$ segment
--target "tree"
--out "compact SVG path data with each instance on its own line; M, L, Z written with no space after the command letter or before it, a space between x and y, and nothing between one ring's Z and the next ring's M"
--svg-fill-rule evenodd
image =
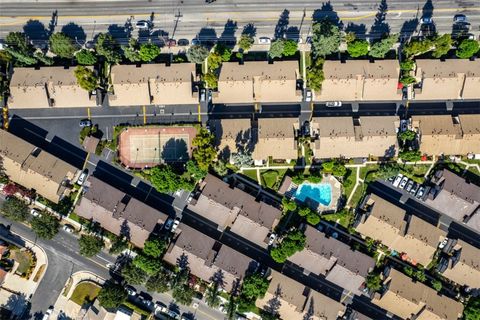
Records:
M248 51L252 46L254 44L254 40L253 37L247 34L242 34L240 40L238 41L238 45L241 51L242 50L244 52L248 52Z
M209 72L203 76L203 80L206 84L208 88L215 89L218 87L218 78L216 74L212 72Z
M27 65L27 66L36 64L37 63L37 59L32 55L34 54L27 55L14 50L13 48L7 47L5 50L8 54L14 58L18 66L19 65Z
M436 37L434 41L435 45L435 51L431 55L435 58L440 58L445 55L449 52L452 46L452 39L450 34L444 34L444 35Z
M312 39L312 50L314 58L324 57L333 53L338 52L341 41L341 36L340 31L338 26L326 19L321 21L315 22L312 27L313 34Z
M366 287L374 292L380 290L380 289L382 286L380 275L375 273L370 273L367 275L366 282Z
M32 218L31 223L32 230L41 238L48 239L52 239L58 232L60 224L57 218L51 214L44 211L41 215Z
M192 45L188 50L186 54L188 61L194 63L198 64L202 64L208 56L210 51L206 48L200 45Z
M334 176L339 177L343 177L345 176L347 172L347 168L342 164L337 162L335 162L332 172Z
M121 273L124 278L126 282L132 285L140 285L144 283L147 279L147 274L141 269L137 267L132 263L128 263L128 264L124 266L121 272Z
M391 50L393 46L398 40L398 36L397 34L393 34L381 40L376 42L371 46L370 50L369 55L375 58L385 58L386 54Z
M190 160L186 162L186 168L187 172L194 180L198 181L202 179L206 176L208 172L205 170L200 168L194 161Z
M412 130L407 130L405 131L404 131L399 134L399 138L403 141L413 141L416 137L416 132Z
M109 250L109 253L115 255L119 254L123 251L128 248L128 241L125 239L118 237L116 237L112 242L111 246Z
M278 58L282 57L284 50L285 39L278 39L271 43L271 45L268 53L270 57L270 58L275 59L273 58Z
M79 49L79 46L75 44L73 39L61 32L58 32L51 35L49 39L49 43L50 49L53 53L62 58L70 59L74 57L74 53Z
M159 293L163 293L168 291L169 289L170 275L166 272L163 271L154 276L149 278L145 285L148 291L151 291Z
M86 67L82 66L77 66L75 70L74 69L74 74L80 87L90 92L91 91L95 90L98 86L98 79L92 70Z
M347 51L350 55L350 56L354 58L364 56L368 54L369 49L369 45L367 41L358 39L354 41L347 44Z
M11 220L17 221L21 221L21 222L26 220L29 214L29 209L25 202L16 198L12 196L6 199L2 206L3 215L7 218Z
M458 47L456 53L457 57L461 58L462 59L468 59L475 55L479 50L479 42L475 40L471 39L464 39Z
M157 191L164 193L170 192L174 192L182 189L187 190L191 190L193 187L189 182L182 178L182 176L173 171L172 167L168 165L154 167L145 173L148 174L148 178Z
M114 64L118 63L121 59L119 51L119 46L117 42L111 34L100 33L97 38L95 48L98 55L104 57L107 62Z
M284 44L282 56L291 56L295 55L298 50L298 43L294 40L290 39L288 40L284 40Z
M194 139L193 138L192 144L195 148L193 151L193 157L197 163L199 167L204 170L208 170L208 168L213 162L217 158L217 153L214 146L215 144L215 138L206 128L201 128Z
M398 156L399 158L406 162L415 162L421 160L421 152L417 150L408 150L406 151L401 151Z
M310 89L317 92L320 91L324 78L324 74L323 69L324 59L318 58L317 58L313 64L307 68L306 79L307 77L307 83Z
M480 320L480 298L478 297L471 297L466 306L463 312L463 319L466 320Z
M232 50L224 45L220 43L217 43L214 48L214 52L220 56L223 62L231 61L230 60L232 54Z
M303 250L305 243L306 238L304 234L299 230L293 230L288 232L280 244L276 247L272 249L270 253L272 258L277 262L281 263L285 262L288 258L298 251Z
M174 287L173 290L172 295L175 300L181 304L185 305L189 305L192 303L194 292L194 290L187 285L189 284L182 284Z
M432 286L437 292L441 291L443 286L441 281L435 279L431 281Z
M155 275L160 271L162 267L161 260L157 257L148 256L144 254L139 254L134 258L133 263L133 265L138 268L142 270L148 275L150 276Z
M408 75L402 75L400 79L400 83L402 83L402 85L407 86L411 84L413 84L417 82L416 78L412 76L407 74Z
M94 65L97 61L96 55L95 55L94 51L89 50L85 49L83 49L79 51L75 54L76 61L77 59L78 64L85 65Z
M210 71L214 71L220 67L223 61L221 56L216 52L211 52L208 56L207 60L207 64L208 68Z
M17 52L23 55L30 56L33 54L34 50L33 46L30 43L27 38L25 34L21 32L10 32L7 36L5 40L8 45L8 48L12 49Z
M151 239L153 240L149 240L145 241L143 250L142 250L145 255L152 257L158 257L162 255L165 250L167 246L166 242L162 240L158 239Z
M288 198L284 197L282 199L282 203L283 209L285 212L294 211L297 209L297 205L295 201L296 200L289 200Z
M245 277L242 285L241 294L249 300L254 300L257 298L263 298L269 286L269 281L258 273L254 273Z
M234 153L231 155L231 159L235 166L240 167L249 167L253 165L254 161L251 155L251 154L244 152L236 152L238 153Z
M321 220L319 214L315 212L311 212L311 213L307 215L306 219L308 223L314 226L316 226L320 221Z
M401 63L400 64L400 69L403 71L411 71L413 70L415 66L415 62L412 60L406 60Z
M426 280L426 276L423 270L418 270L414 272L414 275L415 279L416 279L421 282L425 282Z
M138 62L142 60L139 53L138 48L139 50L138 42L135 38L131 38L130 37L128 46L122 46L123 56L128 60L132 62Z
M403 269L403 270L407 276L408 275L410 277L412 277L414 273L414 272L413 268L409 266L405 266Z
M375 177L379 179L386 179L395 176L399 173L400 169L398 165L396 164L392 164L386 163L388 164L381 164L379 168L375 174Z
M46 56L43 52L39 51L36 51L34 54L34 56L37 60L45 65L49 66L54 64L54 60L52 57Z
M160 47L152 43L145 43L140 46L139 55L140 59L145 62L149 62L153 60L159 55L160 55L161 51Z
M108 281L101 289L98 294L97 299L99 300L99 304L103 307L107 309L115 309L119 307L127 298L127 293L124 287L118 284L113 283Z
M206 295L205 300L207 304L208 305L213 308L217 308L220 304L219 291L219 286L217 282L213 282L207 289L206 291Z
M217 160L217 161L213 163L212 168L219 176L224 176L228 174L228 169L226 165L226 162L222 160Z
M433 42L432 41L428 39L423 39L425 40L413 40L408 43L403 49L403 53L408 57L416 56L427 52L431 50L435 47Z
M91 257L101 252L101 251L104 246L104 242L101 238L94 235L81 235L79 242L80 250L80 254L87 257Z

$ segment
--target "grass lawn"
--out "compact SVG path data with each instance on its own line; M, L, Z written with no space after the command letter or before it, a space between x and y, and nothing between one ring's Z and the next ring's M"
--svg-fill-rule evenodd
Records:
M356 190L351 199L349 205L353 208L355 208L358 204L358 203L361 199L364 193L365 187L366 186L362 183L359 183Z
M366 180L367 176L372 176L372 173L378 170L379 166L378 164L370 164L363 167L361 167L360 170L360 179L365 180Z
M262 181L262 185L263 185L271 189L276 190L280 187L280 184L287 170L288 169L278 169L274 170L270 169L269 170L261 171L260 173Z
M94 300L97 296L101 288L97 285L91 282L81 282L76 286L74 291L70 299L71 300L77 304L81 306L86 302L89 302Z
M27 251L13 250L12 249L10 258L14 260L19 263L19 265L16 271L17 274L23 275L27 274L27 273L31 266L33 262L31 254Z
M258 182L257 177L257 170L255 169L252 169L248 170L243 170L242 174L251 179Z
M431 165L426 165L418 164L416 165L411 165L401 166L400 169L400 173L408 177L414 181L418 183L423 183L425 179L425 177L424 177L430 166Z
M344 192L347 198L349 197L355 185L356 176L356 172L357 168L348 168L346 169L350 171L346 177L344 185L343 183L344 188Z
M329 221L336 222L343 226L343 227L348 228L352 219L353 219L353 211L347 210L343 210L341 211L336 213L323 215L320 217L324 220Z

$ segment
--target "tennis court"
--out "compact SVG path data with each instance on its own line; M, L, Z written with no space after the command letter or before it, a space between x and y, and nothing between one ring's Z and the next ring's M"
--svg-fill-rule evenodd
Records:
M191 155L191 143L196 134L196 129L193 127L182 126L180 127L144 127L126 128L119 134L119 156L120 160L126 167L131 168L139 169L147 167L152 167L164 162L183 162L188 160Z

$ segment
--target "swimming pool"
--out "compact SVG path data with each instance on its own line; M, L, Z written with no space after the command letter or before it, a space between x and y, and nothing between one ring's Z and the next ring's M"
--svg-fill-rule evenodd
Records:
M329 206L331 202L332 194L332 189L331 184L327 183L319 183L315 184L307 182L304 182L298 186L298 188L295 193L295 198L303 202L305 202L307 198L316 202L324 206Z

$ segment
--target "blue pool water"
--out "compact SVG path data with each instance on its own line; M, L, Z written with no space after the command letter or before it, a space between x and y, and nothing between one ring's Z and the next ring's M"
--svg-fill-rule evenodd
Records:
M330 184L324 183L312 184L314 183L303 182L305 183L300 184L298 188L295 193L295 198L303 202L308 198L324 206L328 206L331 201L332 189Z

